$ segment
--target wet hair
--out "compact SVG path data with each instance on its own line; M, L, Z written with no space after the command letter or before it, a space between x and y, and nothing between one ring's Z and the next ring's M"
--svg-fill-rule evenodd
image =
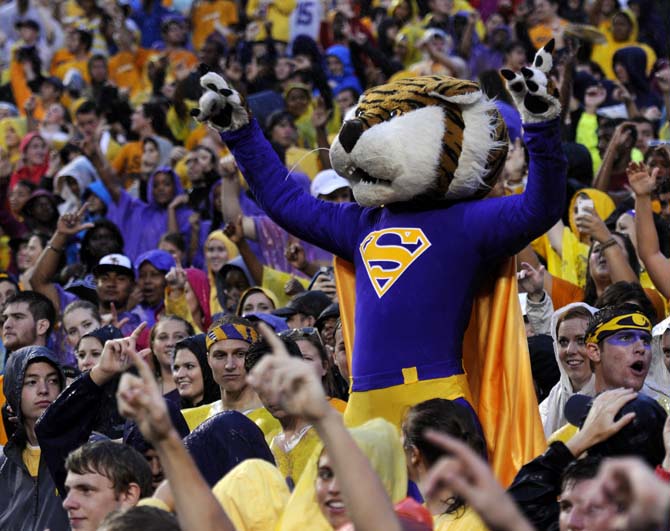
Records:
M573 460L565 469L561 477L561 486L560 490L562 494L568 487L569 489L581 481L588 480L595 478L598 472L602 458L595 456L587 456L583 458Z
M249 373L262 358L267 355L272 354L272 349L265 339L262 339L252 344L246 354L244 363L246 372ZM281 339L285 346L290 356L302 358L302 353L294 340L283 337Z
M584 302L590 305L595 305L597 297L597 294L595 282L592 277L590 267L590 259L594 245L593 243L589 249L587 260L586 281L584 289ZM628 256L629 265L639 279L640 267L635 249L629 237L625 234L618 232L612 232L612 236L616 236L622 239L626 251Z
M75 300L66 306L61 319L63 322L66 315L72 312L80 309L87 310L95 320L101 323L101 318L98 307L89 301L85 300Z
M161 236L159 243L166 242L171 244L175 246L180 251L185 254L186 250L186 244L183 235L180 233L173 233L169 232Z
M448 434L464 442L480 456L485 459L487 458L486 444L479 431L474 419L474 413L458 402L439 398L435 398L417 404L410 408L405 417L402 426L405 448L414 447L419 451L423 460L427 467L434 465L441 457L447 455L445 451L434 445L425 438L425 432L429 429ZM457 496L448 499L446 513L454 513L465 506L465 500Z
M126 510L116 510L108 513L98 527L98 531L134 531L138 529L145 531L181 531L176 517L171 513L156 507L146 506L136 506Z
M638 308L653 324L657 322L658 318L655 308L640 284L632 282L619 281L607 287L596 301L594 305L598 308L604 308L610 306L618 306L625 303L635 304Z
M39 320L46 319L49 323L49 327L45 335L49 336L56 322L56 311L50 299L40 293L29 290L17 292L9 297L6 302L5 309L11 304L24 303L28 303L28 309L35 322Z
M133 448L125 444L121 444L108 440L104 440L85 444L70 453L65 462L65 466L68 472L80 475L91 473L103 476L110 480L116 496L127 491L131 483L137 484L140 488L140 499L152 495L152 475L150 467L145 457Z
M590 311L583 307L579 306L570 309L565 312L557 319L555 331L557 337L558 335L558 331L562 323L569 320L576 319L583 319L589 321L592 315Z

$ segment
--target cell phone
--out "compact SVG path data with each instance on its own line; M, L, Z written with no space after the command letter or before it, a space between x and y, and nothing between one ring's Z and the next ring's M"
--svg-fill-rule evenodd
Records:
M660 140L652 139L647 141L647 146L650 147L666 146L670 145L670 140Z
M591 212L588 210L594 210L594 202L591 198L578 197L576 202L577 210L577 216L587 215L591 215Z

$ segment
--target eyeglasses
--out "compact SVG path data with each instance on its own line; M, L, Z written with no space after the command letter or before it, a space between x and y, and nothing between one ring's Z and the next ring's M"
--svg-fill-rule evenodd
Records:
M278 335L280 338L284 338L289 339L295 341L302 338L316 336L321 342L321 338L318 329L314 327L304 327L302 328L298 328L286 330L279 332Z

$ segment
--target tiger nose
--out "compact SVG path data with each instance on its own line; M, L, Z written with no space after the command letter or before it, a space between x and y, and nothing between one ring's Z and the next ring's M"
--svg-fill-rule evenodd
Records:
M350 153L353 149L363 132L363 125L362 120L356 119L345 121L339 134L339 141L346 153Z

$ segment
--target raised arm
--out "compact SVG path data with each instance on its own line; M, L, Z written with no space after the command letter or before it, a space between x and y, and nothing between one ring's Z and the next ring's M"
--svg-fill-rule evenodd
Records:
M138 369L140 377L125 373L122 377L117 395L117 400L120 413L124 416L135 421L145 439L153 445L157 452L166 477L169 482L180 527L183 531L235 531L235 528L214 496L182 442L170 419L165 401L149 367L133 348L128 348L125 353Z
M659 169L654 169L651 173L644 164L631 162L627 169L629 183L635 194L635 224L639 256L646 268L654 285L667 299L670 295L670 261L660 251L658 236L653 218L651 195L656 186L656 177Z
M64 252L69 238L81 231L92 227L93 223L80 223L88 205L84 204L77 212L63 214L59 217L55 233L38 258L29 280L33 290L44 295L49 298L56 309L60 309L60 299L53 280L58 271L61 256Z
M100 146L100 136L103 131L96 131L96 133L84 139L82 143L83 150L95 168L103 183L110 194L115 203L120 199L122 187L117 175L102 152Z
M249 246L243 230L243 221L244 217L241 213L234 222L227 223L223 230L225 234L229 237L232 242L236 244L245 264L249 270L255 284L261 286L263 277L263 266Z
M242 217L243 236L256 241L257 237L254 220L243 214L239 200L240 186L238 175L238 169L234 160L225 160L220 164L222 174L221 201L223 218L226 223L236 223L240 216Z

